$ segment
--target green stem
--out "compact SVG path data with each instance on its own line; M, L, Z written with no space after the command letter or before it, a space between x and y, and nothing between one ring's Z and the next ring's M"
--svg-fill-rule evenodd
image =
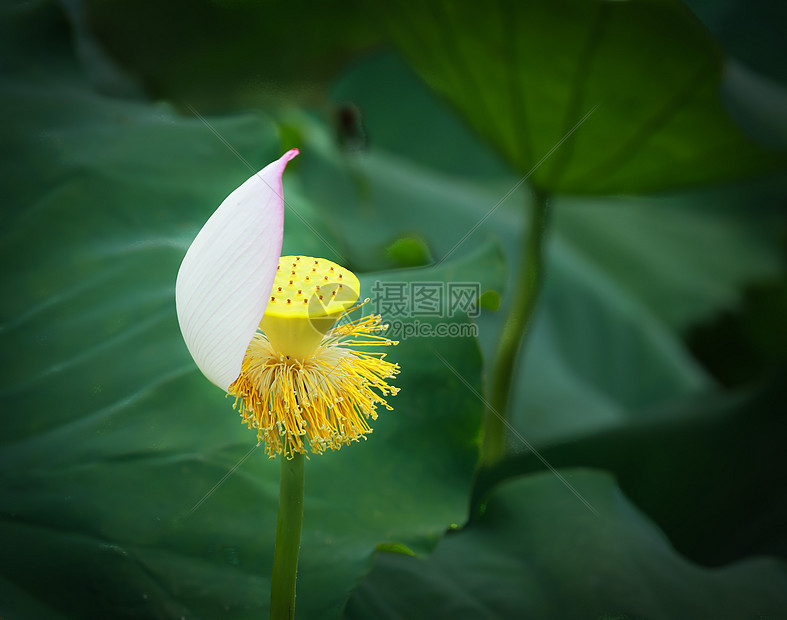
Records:
M281 456L280 496L271 585L271 620L293 620L295 611L295 602L296 580L303 514L304 480L304 456L296 452L290 460Z
M489 380L489 405L485 415L482 457L484 465L489 466L499 461L505 454L506 424L511 387L520 346L532 320L543 276L543 254L548 212L548 194L535 191L531 219L526 241L521 253L514 294L500 337Z

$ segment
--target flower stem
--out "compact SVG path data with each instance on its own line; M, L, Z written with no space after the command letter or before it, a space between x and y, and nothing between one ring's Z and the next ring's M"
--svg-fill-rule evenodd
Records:
M297 568L300 544L303 513L304 481L304 456L296 451L289 460L283 456L280 457L281 463L280 494L277 527L271 583L271 620L290 620L294 619Z
M489 466L499 461L505 455L506 439L506 424L511 388L521 343L531 323L543 277L543 253L548 214L549 195L535 190L530 225L520 257L516 283L513 290L514 295L500 337L489 380L489 405L485 415L482 454L483 465Z

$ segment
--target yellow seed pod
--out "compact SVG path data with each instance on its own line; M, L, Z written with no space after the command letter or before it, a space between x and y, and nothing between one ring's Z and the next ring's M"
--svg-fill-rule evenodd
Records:
M305 256L282 256L280 260L270 299L260 326L275 350L290 358L303 359L313 354L323 337L333 326L340 316L358 300L361 285L353 273L331 261Z

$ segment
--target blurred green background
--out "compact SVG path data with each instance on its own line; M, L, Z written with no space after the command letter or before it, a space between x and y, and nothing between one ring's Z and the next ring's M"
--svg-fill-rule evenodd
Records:
M290 147L302 150L285 173L285 252L326 257L357 272L367 295L376 283L478 283L484 299L482 316L408 317L423 322L477 325L478 337L409 337L388 355L402 367L393 412L382 412L368 441L308 461L297 605L298 618L746 618L787 619L787 383L787 72L787 6L776 2L633 0L621 3L592 0L390 3L78 0L9 1L0 8L0 123L1 277L0 615L4 620L79 618L266 618L278 490L278 462L267 460L224 396L197 371L180 336L174 306L174 279L185 250L205 220L233 188ZM496 340L522 275L516 265L528 233L533 196L547 197L551 210L545 239L543 288L516 366L507 457L491 468L478 468L485 391Z

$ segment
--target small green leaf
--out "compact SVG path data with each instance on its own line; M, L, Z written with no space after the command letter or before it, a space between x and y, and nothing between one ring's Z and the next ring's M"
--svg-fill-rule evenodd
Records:
M499 310L501 303L501 295L497 291L489 290L484 292L483 292L479 300L479 305L483 308L491 311L495 311Z
M426 243L419 235L410 235L398 239L386 248L387 255L392 258L398 266L402 268L424 266L434 261L430 253Z

